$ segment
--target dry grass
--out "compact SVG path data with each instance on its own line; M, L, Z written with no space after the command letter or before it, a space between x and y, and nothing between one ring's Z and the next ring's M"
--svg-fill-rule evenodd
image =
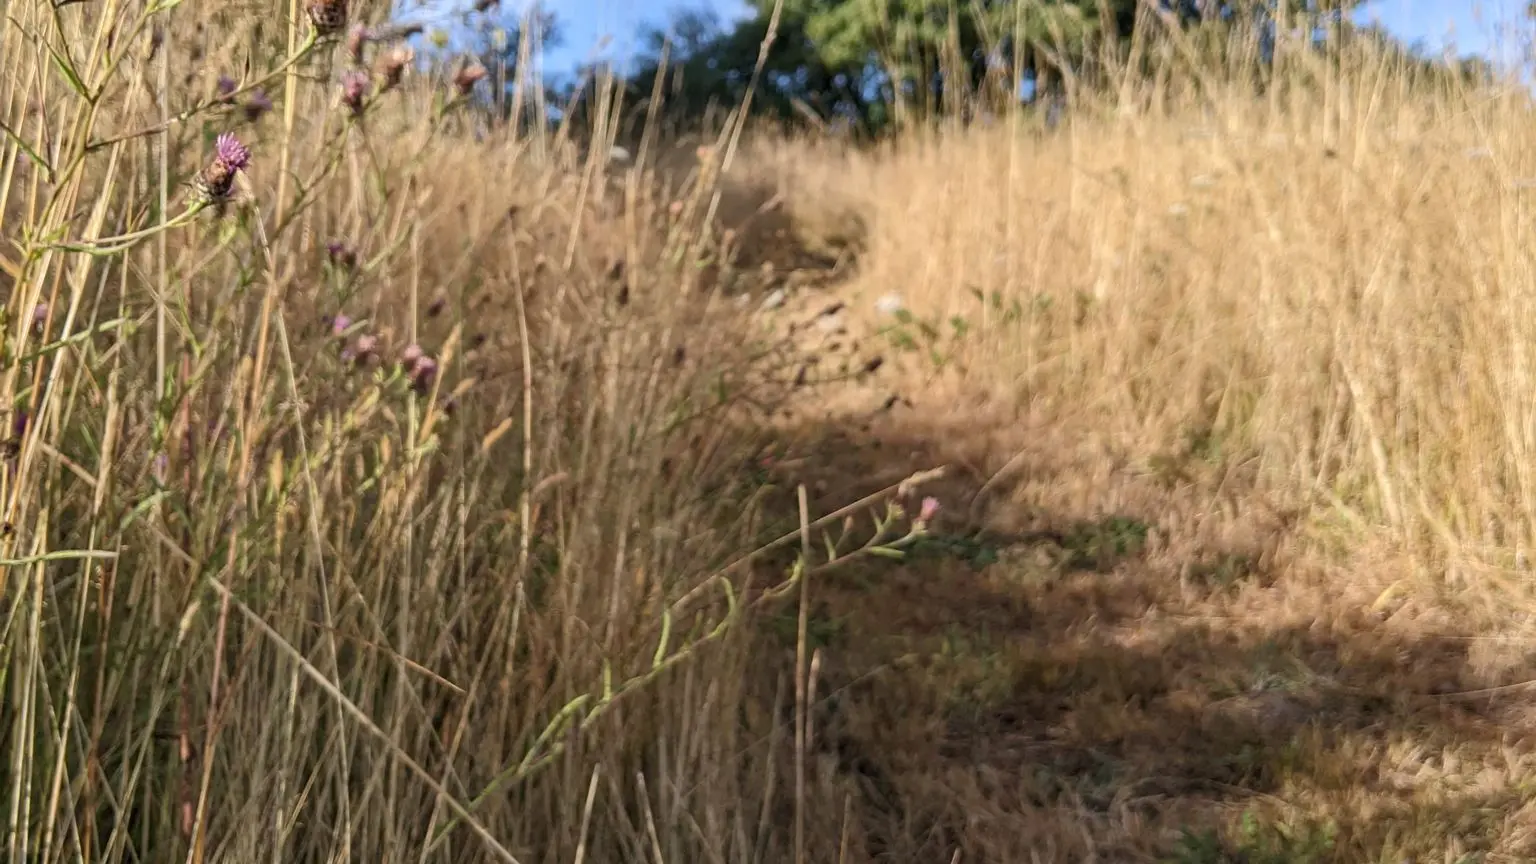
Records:
M0 647L5 857L17 861L1232 861L1529 860L1532 851L1528 550L1536 539L1529 236L1532 142L1524 93L1430 89L1374 58L1298 62L1274 97L1209 82L1200 103L1173 89L1135 91L1133 112L1084 92L1066 128L1043 135L1023 121L913 135L866 153L829 141L748 138L695 162L690 142L645 153L665 177L566 157L563 135L474 140L444 81L409 76L355 123L338 103L341 48L301 52L309 25L286 9L263 26L191 9L12 3L0 50L0 236L8 296L3 390L14 428L4 480ZM164 228L223 130L252 147L238 202ZM247 54L276 107L256 122L215 107L158 131L163 119L202 99ZM921 490L943 504L925 532L878 494L940 464ZM413 344L439 364L417 387L399 357ZM62 249L129 234L121 250ZM350 364L363 336L377 341L371 363ZM734 152L717 187L710 160Z
M820 388L779 417L794 443L784 474L837 500L928 464L952 465L948 521L919 558L831 578L811 627L825 635L821 685L838 694L821 718L829 776L820 812L858 814L862 854L885 860L1078 860L1295 861L1528 860L1536 844L1530 789L1529 551L1533 540L1524 464L1531 276L1523 239L1531 229L1529 99L1520 89L1443 90L1412 85L1392 66L1365 56L1272 99L1224 86L1210 102L1149 98L1159 109L1125 114L1089 97L1059 134L1042 136L1020 124L911 137L860 157L815 141L778 144L760 163L810 166L814 198L858 201L868 230L856 277L787 304L782 330L806 338L813 383L880 355L880 372L830 394ZM878 310L894 294L903 313Z

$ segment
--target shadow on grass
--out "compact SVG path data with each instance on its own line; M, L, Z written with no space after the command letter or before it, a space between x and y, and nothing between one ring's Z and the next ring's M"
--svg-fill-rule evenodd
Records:
M1292 530L1261 506L1221 508L1210 488L1165 483L1128 467L1096 474L1042 447L1027 463L1028 483L968 515L966 503L988 474L956 469L933 489L952 515L901 561L867 557L812 583L806 642L819 653L806 769L813 861L993 861L1358 862L1527 860L1536 847L1536 811L1528 806L1533 763L1521 689L1468 694L1533 678L1523 658L1493 673L1470 660L1467 639L1371 604L1379 594L1368 582L1328 577L1283 554ZM940 427L916 434L909 423L902 433L822 429L794 433L778 475L791 500L797 482L813 491L813 517L936 464L993 465L984 454L957 452L962 433ZM761 634L780 677L793 667L797 609L791 601L764 622Z

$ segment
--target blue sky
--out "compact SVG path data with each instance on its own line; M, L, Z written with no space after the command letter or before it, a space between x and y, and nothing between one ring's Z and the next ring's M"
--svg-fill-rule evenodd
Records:
M1357 18L1363 21L1377 20L1395 35L1407 42L1421 42L1428 48L1440 50L1453 46L1459 55L1482 54L1494 60L1515 58L1510 31L1528 32L1531 25L1524 15L1525 0L1375 0L1366 4Z
M544 0L547 6L559 16L565 27L565 43L546 52L545 67L549 72L565 72L592 56L605 35L609 40L603 56L623 61L643 48L639 33L646 24L665 24L670 10L682 7L708 7L727 19L743 13L746 7L742 0ZM1521 21L1526 0L1369 0L1357 17L1363 21L1378 20L1396 35L1410 42L1421 42L1430 49L1442 50L1452 43L1459 54L1486 53L1492 48L1508 42L1507 36L1500 37L1501 26Z

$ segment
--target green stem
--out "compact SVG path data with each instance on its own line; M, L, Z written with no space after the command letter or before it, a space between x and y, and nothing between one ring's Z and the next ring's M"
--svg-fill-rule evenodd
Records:
M205 202L196 202L180 215L163 224L132 233L80 243L68 243L46 244L42 248L54 249L72 252L81 252L94 255L109 255L124 251L142 241L165 231L188 223L210 205Z

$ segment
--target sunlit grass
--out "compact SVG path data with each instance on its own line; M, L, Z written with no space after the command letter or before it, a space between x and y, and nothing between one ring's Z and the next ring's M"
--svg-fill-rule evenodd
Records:
M644 138L632 166L607 162L622 123L541 129L533 106L476 140L473 98L487 71L459 60L424 74L390 37L365 44L295 3L248 11L137 4L11 4L0 47L0 286L7 290L3 375L8 434L0 486L0 666L6 860L469 861L1084 860L1088 856L1207 861L1221 849L1361 862L1397 855L1529 854L1523 755L1510 703L1458 693L1518 685L1527 667L1518 648L1454 652L1452 639L1518 639L1536 525L1528 192L1536 167L1523 90L1424 82L1370 51L1292 59L1266 94L1229 71L1170 65L1168 75L1075 92L1065 126L1045 133L1022 111L984 126L943 125L872 146L727 129L706 149ZM777 338L767 322L805 310L818 321Z

